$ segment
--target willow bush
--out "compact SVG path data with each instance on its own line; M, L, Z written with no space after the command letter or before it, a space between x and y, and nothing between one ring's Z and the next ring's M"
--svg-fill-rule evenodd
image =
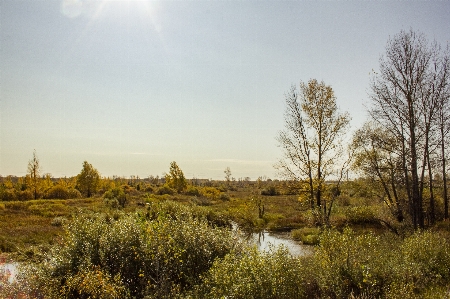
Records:
M237 299L280 298L390 298L447 298L450 294L450 243L438 233L428 232L418 232L403 240L399 237L393 235L357 234L349 228L341 232L334 230L324 230L320 236L320 242L311 256L301 257L292 257L285 249L273 250L264 254L254 249L241 254L229 254L223 259L218 259L209 271L204 275L202 284L197 287L194 298L233 298Z
M104 214L80 213L66 227L66 233L63 239L55 246L42 263L30 267L24 275L28 280L27 284L30 290L37 290L46 298L163 298L184 292L200 282L200 275L209 269L217 258L223 257L231 251L239 251L240 243L228 229L210 226L207 218L201 215L194 215L190 209L169 203L154 205L154 214L144 214L122 215L116 220ZM99 293L99 289L105 289L105 293Z
M294 258L288 253L287 249L281 248L276 250L273 248L268 252L260 252L254 247L248 249L244 254L229 254L223 259L217 260L209 271L204 277L203 284L197 288L194 298L227 298L244 299L248 298L257 299L268 299L273 298L281 299L302 298L306 296L306 289L303 285L305 280L305 274L300 259Z

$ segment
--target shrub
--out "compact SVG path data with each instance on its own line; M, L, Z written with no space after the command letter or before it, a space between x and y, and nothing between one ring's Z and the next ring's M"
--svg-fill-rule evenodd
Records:
M151 185L147 184L146 183L144 190L146 192L151 193L155 190L154 189Z
M278 195L278 193L275 187L276 186L270 186L266 188L261 191L261 195L269 196L273 196Z
M439 294L443 290L439 287L450 283L450 249L449 242L439 234L430 232L417 232L403 241L399 238L392 235L376 236L373 233L358 235L348 228L342 233L332 230L325 230L320 237L320 243L313 257L314 281L321 297L346 298L352 294L356 296L366 296L370 298L423 298Z
M227 192L227 187L223 185L221 185L217 187L217 191L218 190L223 193L223 192Z
M29 190L23 190L25 191L20 191L16 192L17 200L23 201L30 200L34 199L34 197L31 191ZM40 194L37 195L40 196Z
M3 201L13 201L17 200L17 198L16 193L14 189L4 189L0 194L2 202Z
M147 297L163 298L175 292L182 293L200 282L200 276L209 269L217 258L222 258L233 250L239 252L239 243L228 230L210 227L204 216L193 214L192 210L171 203L153 204L154 216L147 219L138 215L123 215L116 220L101 214L79 214L67 227L64 239L54 247L47 257L47 262L34 265L24 277L32 284L31 289L41 289L45 297L54 298L118 298L141 298Z
M219 197L220 200L224 201L228 201L230 200L230 196L226 193L221 193Z
M83 270L69 277L65 285L60 292L60 297L71 298L107 299L116 299L129 298L130 296L126 288L122 283L119 275L112 276L108 273L99 269L99 267L95 267L91 270Z
M185 192L186 195L195 196L199 196L201 195L199 189L197 187L193 186L189 185L191 186L188 186L186 191Z
M369 206L355 206L357 207L352 207L348 208L345 210L345 214L349 223L354 224L370 224L379 223L379 221L377 220L375 212L373 208Z
M53 219L51 223L52 226L58 226L58 227L62 226L67 223L67 219L64 217L59 216L54 218Z
M201 194L206 197L211 199L215 199L218 198L221 192L217 188L213 187L203 187L201 190Z
M127 196L122 188L118 187L110 189L104 193L103 197L109 205L110 205L114 208L120 207L124 208L127 201Z
M333 230L327 230L323 231L320 237L320 244L315 253L313 260L316 268L315 279L321 294L325 297L346 298L352 294L358 295L364 293L376 298L380 297L385 286L389 271L388 267L393 249L389 244L381 241L380 237L371 234L357 235L351 230L347 228L343 233Z
M81 198L82 196L80 191L76 189L72 188L68 189L69 194L69 198L72 199Z
M203 284L196 289L196 297L201 298L229 298L244 299L248 298L259 299L265 299L276 298L278 299L303 298L307 296L302 287L303 276L305 273L299 259L292 257L284 247L277 250L272 249L270 252L260 252L255 248L251 248L242 255L230 254L223 259L217 260L204 277Z
M396 270L397 278L401 280L406 280L406 283L413 283L415 291L420 291L425 289L430 285L436 284L442 282L450 282L450 243L442 235L428 231L416 233L405 239L400 248L400 255L402 259L402 267Z
M193 197L191 200L192 203L198 206L208 206L212 204L211 199L210 199L206 197L201 196L199 197Z
M163 185L163 186L158 188L156 193L159 195L163 195L167 194L168 195L172 195L177 191L171 188L167 185Z
M303 228L299 229L296 229L291 231L291 235L294 240L298 241L302 241L303 244L308 245L317 245L319 242L319 236L320 230L317 228Z
M3 252L13 252L17 250L17 248L15 244L7 240L4 237L0 237L0 253ZM0 271L1 273L1 268ZM0 282L1 284L1 279ZM0 289L1 291L1 287Z
M48 199L66 199L70 198L70 194L68 189L60 185L56 185L47 191L44 197Z

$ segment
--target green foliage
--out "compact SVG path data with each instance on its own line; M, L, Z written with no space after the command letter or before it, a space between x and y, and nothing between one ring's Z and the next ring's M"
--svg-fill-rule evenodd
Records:
M59 184L57 185L56 185L51 188L45 193L44 198L49 199L66 199L81 198L81 194L78 190L71 188L70 189Z
M114 208L116 208L119 206L123 208L124 208L127 201L127 196L124 191L121 187L116 187L111 189L110 189L104 193L103 197L109 205L110 205Z
M278 193L275 186L270 186L266 188L261 191L261 195L269 196L273 196L278 195Z
M155 203L146 215L122 215L116 220L101 214L80 214L67 226L65 238L54 247L47 258L48 262L35 265L29 269L28 279L35 289L41 289L48 298L126 298L132 296L139 298L149 297L163 298L175 292L184 292L200 282L200 275L209 269L217 258L223 257L233 250L239 251L239 243L228 230L210 226L204 216L192 213L195 211L170 203ZM98 290L104 288L108 289L103 294ZM36 277L30 273L40 273Z
M175 161L172 161L170 165L170 169L169 174L166 175L166 184L171 188L175 189L179 193L180 193L185 190L187 186L187 182L184 176L183 172L179 167Z
M16 193L14 189L9 189L3 188L5 189L0 190L0 197L2 201L12 201L17 200L17 198Z
M399 269L395 269L397 276L409 284L413 284L416 291L425 289L430 285L438 283L443 281L450 282L450 242L441 235L427 231L423 231L415 234L407 238L400 247L400 255L402 259L402 267Z
M214 187L202 187L200 193L204 196L211 199L215 199L219 197L221 192L220 191L220 190Z
M199 196L201 195L200 192L199 188L195 187L196 186L189 185L187 188L187 190L185 192L186 195L193 196Z
M449 242L439 234L430 232L416 233L402 241L398 238L390 235L378 236L371 234L356 235L351 229L347 229L342 233L328 229L322 233L320 239L320 244L313 258L317 285L322 295L332 297L345 298L352 294L358 295L363 294L378 298L422 298L422 294L429 292L433 286L437 287L450 283L450 249Z
M230 196L226 193L220 193L219 198L220 200L224 201L228 201L230 200Z
M83 270L67 279L65 286L61 289L60 293L61 297L70 298L105 299L121 299L130 297L129 293L126 288L122 283L119 275L112 276L108 273L106 273L95 266L92 270L88 271Z
M316 228L304 227L306 228L296 229L292 230L291 233L292 238L297 241L301 241L303 244L308 245L318 245L319 243L319 237L320 229Z
M23 201L30 200L34 199L34 197L33 193L29 190L25 190L21 191L17 191L15 192L17 200ZM37 193L37 198L39 197L40 193Z
M353 207L349 207L345 210L345 214L349 223L354 224L370 224L379 223L379 221L376 216L376 214L373 207L367 206L355 206Z
M386 262L383 258L389 259L390 250L386 252L382 249L393 249L391 248L383 248L380 238L372 234L357 235L349 229L345 229L343 233L331 230L326 230L321 234L320 241L320 245L317 250L314 257L314 262L317 268L316 278L316 282L321 293L327 296L341 298L347 298L351 293L356 294L366 293L372 296L377 296L381 295L381 291L387 274Z
M299 259L294 258L283 248L276 250L273 249L269 252L260 252L255 248L247 249L243 255L231 254L227 255L224 259L217 260L211 269L204 277L203 283L196 291L197 298L229 298L244 299L248 298L259 299L266 299L275 298L280 299L301 298L306 295L301 288L301 283L304 273Z
M294 258L281 250L262 253L255 250L250 250L241 255L231 254L222 259L216 261L211 269L204 277L203 284L196 289L198 298L400 298L445 298L450 281L449 272L450 247L448 241L440 235L432 232L417 233L404 240L391 235L377 236L373 234L359 235L347 228L343 233L333 230L325 230L320 236L320 243L311 257Z
M168 184L165 184L157 189L156 194L161 195L166 195L164 194L171 195L175 194L176 190L175 190L167 185Z

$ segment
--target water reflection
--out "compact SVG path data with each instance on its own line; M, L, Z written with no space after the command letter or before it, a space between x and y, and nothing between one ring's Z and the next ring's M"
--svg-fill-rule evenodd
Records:
M272 246L276 248L282 245L287 248L290 254L294 256L301 256L310 255L312 252L311 246L304 245L297 242L289 238L289 236L285 234L275 234L264 231L248 234L246 239L253 244L257 245L258 249L262 251L269 251Z

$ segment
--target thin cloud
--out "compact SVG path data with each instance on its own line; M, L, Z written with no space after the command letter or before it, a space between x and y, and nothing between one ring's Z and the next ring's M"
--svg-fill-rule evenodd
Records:
M262 164L273 163L276 161L262 160L250 160L232 159L209 159L211 160L206 160L204 161L211 162L232 163L235 164L253 164L251 165Z

